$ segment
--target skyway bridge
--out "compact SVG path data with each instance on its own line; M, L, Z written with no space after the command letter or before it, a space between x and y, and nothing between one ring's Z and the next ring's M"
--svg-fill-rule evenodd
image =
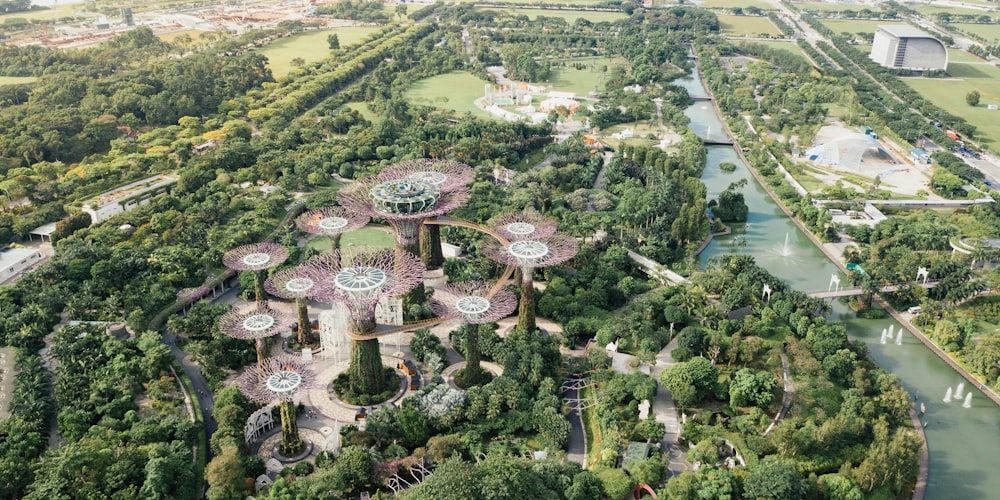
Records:
M832 290L809 292L807 295L811 297L824 299L829 298L831 299L836 298L862 295L864 291L862 287L851 287ZM935 287L941 280L928 280L930 281L920 283L914 282L901 282L881 285L878 290L879 293L890 293L898 291L901 288L908 285L915 285L925 289L929 289Z

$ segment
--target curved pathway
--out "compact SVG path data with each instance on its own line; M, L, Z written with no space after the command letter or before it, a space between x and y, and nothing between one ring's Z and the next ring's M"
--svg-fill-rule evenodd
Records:
M773 429L787 414L791 405L794 393L794 382L791 376L789 363L786 355L783 351L780 355L783 368L783 383L784 389L783 393L782 406L778 413L763 434L763 436L767 436Z

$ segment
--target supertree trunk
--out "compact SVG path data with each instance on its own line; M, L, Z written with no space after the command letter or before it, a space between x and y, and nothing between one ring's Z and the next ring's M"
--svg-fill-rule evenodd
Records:
M348 370L349 383L353 391L359 394L375 395L385 390L384 369L381 358L378 339L373 338L369 340L352 340L352 344L350 366ZM353 326L354 332L358 334L367 334L374 333L375 327L374 312L371 317L363 320L355 320Z
M254 272L255 280L255 293L256 303L259 305L263 303L266 299L266 296L264 288L265 276L265 270L262 270Z
M297 424L296 413L296 405L291 401L282 401L279 406L280 412L282 435L281 452L283 456L290 457L297 455L302 452L304 448L304 444L300 437Z
M308 314L308 299L304 298L299 298L294 302L296 303L298 327L298 341L301 347L313 342L311 326Z
M266 340L263 338L259 338L255 340L255 344L257 359L258 368L262 367L267 356L266 347Z
M479 347L479 325L474 324L469 326L469 333L466 342L466 353L465 380L471 385L478 384L482 377L481 358Z
M427 269L438 269L443 265L444 259L441 245L440 226L436 224L424 224L420 230L420 255Z
M418 238L419 230L417 226L410 224L398 224L396 234L396 246L397 252L406 252L413 255L420 255L421 246ZM422 312L422 306L427 302L427 295L422 280L417 286L412 289L403 297L404 311L404 318L407 320L423 319ZM397 257L397 262L404 260Z
M521 295L519 307L518 322L517 327L526 331L533 332L536 328L533 280L533 268L521 268Z

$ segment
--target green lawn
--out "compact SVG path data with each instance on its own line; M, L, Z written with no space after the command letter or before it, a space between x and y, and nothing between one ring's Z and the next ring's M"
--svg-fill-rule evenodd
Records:
M774 10L774 6L768 3L756 0L707 0L698 5L705 8L727 8L740 7L744 8L749 7L756 7L765 10Z
M461 71L454 71L448 73L417 81L405 93L406 98L413 103L435 106L439 108L452 110L461 113L469 113L482 117L489 117L493 116L475 106L474 100L484 96L484 85L489 83L467 72Z
M975 24L955 23L952 25L966 32L974 34L987 40L995 42L1000 39L1000 24Z
M906 78L902 80L923 96L938 106L966 119L978 128L978 141L995 147L1000 137L1000 111L987 109L988 104L1000 104L1000 69L988 64L964 63L949 63L948 73L955 78L944 80L933 78ZM981 94L980 105L972 108L965 101L966 93L976 89Z
M368 103L362 102L352 102L345 105L345 107L350 109L357 110L365 119L374 123L378 122L379 118L371 109Z
M592 22L609 22L624 19L629 16L622 12L584 11L562 10L528 9L512 8L510 9L498 9L502 12L513 15L526 15L530 19L534 19L540 16L556 18L561 18L572 24L579 18L583 18Z
M310 31L283 38L272 43L261 49L260 53L268 58L270 68L275 77L281 77L286 75L294 68L290 62L296 58L302 58L307 63L318 61L328 56L330 52L326 38L331 34L337 33L342 48L354 44L374 32L379 31L380 27L344 27L327 30Z
M985 62L984 60L963 50L957 49L952 49L948 48L948 59L949 63L978 62Z
M846 10L852 10L856 12L866 8L874 12L878 12L881 9L877 6L871 5L858 5L835 3L813 2L793 2L792 4L800 11L809 11L807 10L823 12L831 11L838 12Z
M393 236L388 232L379 228L369 226L344 234L341 239L341 248L354 247L377 247L390 248L394 246ZM330 237L318 236L309 241L306 246L325 253L330 251L332 247L332 243Z
M844 32L853 33L865 32L870 33L875 33L879 25L894 24L900 24L900 22L876 20L827 19L822 19L821 23L830 29L835 33L840 33Z
M199 35L204 32L200 30L195 30L182 30L159 34L155 36L161 40L168 43L174 43L176 39L184 35L188 35L192 40L198 40Z
M910 4L911 7L922 15L933 18L936 14L945 12L958 15L976 15L974 16L985 15L994 16L994 13L986 12L979 9L972 9L953 6L932 5L922 4Z
M8 19L23 19L31 21L34 20L47 20L58 19L68 17L84 17L85 15L82 11L82 5L67 4L50 7L46 9L33 10L28 12L17 12L6 14L0 14L0 24L3 24ZM75 12L78 10L82 12Z
M754 41L753 43L767 46L773 49L783 50L801 56L804 60L808 60L804 53L796 43L790 42L780 42L776 41L770 42L760 42Z
M741 36L756 36L761 34L774 35L780 35L781 33L768 17L754 16L717 15L720 22L720 30L723 34L727 34Z
M20 77L0 76L0 86L6 85L21 84L30 83L35 81L38 77Z
M625 64L624 60L601 57L595 58L581 58L565 60L566 67L555 67L555 77L546 85L551 85L553 90L573 92L580 96L587 96L589 92L594 91L600 92L604 90L604 80L608 73L601 71L602 67L606 66L610 70L615 64ZM574 64L584 65L583 69L575 69Z

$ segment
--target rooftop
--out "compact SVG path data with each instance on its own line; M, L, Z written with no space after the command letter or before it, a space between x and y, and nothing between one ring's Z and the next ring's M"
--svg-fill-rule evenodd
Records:
M934 38L933 36L909 24L893 24L891 25L878 25L879 29L887 32L897 37L901 38L905 37L912 38Z
M31 248L22 248L7 247L3 248L0 248L0 269L10 267L24 259L34 254L39 253L38 250Z

